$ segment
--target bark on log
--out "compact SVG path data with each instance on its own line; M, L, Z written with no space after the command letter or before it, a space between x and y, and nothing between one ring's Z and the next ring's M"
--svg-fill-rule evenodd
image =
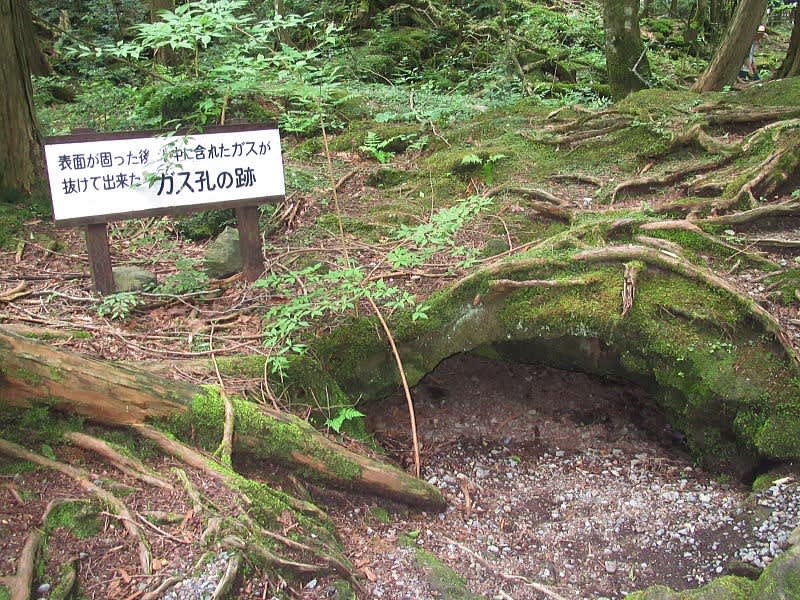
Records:
M197 386L164 378L132 367L112 364L66 352L35 341L12 334L0 327L0 402L21 408L43 404L65 412L75 413L104 424L114 426L143 424L155 418L188 412L194 399L205 394L205 390ZM327 438L304 421L287 413L265 410L260 417L275 426L275 430L286 431L286 424L294 425L298 436L288 442L279 456L271 457L269 440L259 440L247 435L237 436L234 451L257 450L260 457L274 459L295 468L300 467L324 484L377 494L411 505L443 508L446 504L438 489L389 464L360 455Z

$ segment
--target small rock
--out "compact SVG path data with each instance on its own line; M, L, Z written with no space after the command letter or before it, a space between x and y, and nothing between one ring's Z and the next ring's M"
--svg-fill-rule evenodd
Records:
M47 583L42 583L37 587L36 591L37 595L43 595L47 594L50 590L51 589L51 585Z
M155 274L147 270L133 266L118 266L113 268L112 271L116 292L123 292L142 291L154 287L157 283L157 278Z
M618 568L617 562L613 561L605 561L604 563L605 569L607 573L612 574L616 572Z
M239 229L227 228L208 246L204 260L204 270L208 277L214 279L224 278L239 272L243 266L243 259L239 244Z

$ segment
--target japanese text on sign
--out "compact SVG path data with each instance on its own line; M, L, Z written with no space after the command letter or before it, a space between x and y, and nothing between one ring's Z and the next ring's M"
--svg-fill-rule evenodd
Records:
M55 221L63 222L97 219L109 220L118 215L163 214L175 207L217 205L229 202L280 197L285 193L279 134L275 129L264 129L201 134L182 137L151 137L74 141L74 137L48 139L45 148Z

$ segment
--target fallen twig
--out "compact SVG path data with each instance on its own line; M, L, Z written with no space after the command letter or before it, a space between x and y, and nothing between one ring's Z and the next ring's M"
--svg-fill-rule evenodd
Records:
M416 418L413 400L409 386L406 377L404 368L393 336L384 318L379 309L371 297L367 296L367 300L371 306L381 324L390 344L395 361L398 368L407 402L410 420L415 470L415 475L419 478L421 470L419 445L416 422Z

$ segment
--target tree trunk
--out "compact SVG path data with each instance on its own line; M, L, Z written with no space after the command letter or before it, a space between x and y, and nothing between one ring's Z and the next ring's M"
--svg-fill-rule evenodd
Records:
M615 98L621 98L632 92L649 86L648 79L651 74L639 28L639 0L604 0L604 18L606 57L608 78L612 94Z
M26 35L31 33L30 14L23 2L16 0L0 0L0 56L6 57L0 61L0 145L0 188L8 188L28 194L42 173L42 160L39 134L37 130L30 73L30 49L35 40L26 39Z
M208 432L209 414L220 414L218 431L222 431L222 401L201 387L164 378L147 372L79 356L0 330L0 403L24 408L43 404L62 411L77 414L110 426L137 425L160 418L186 419L188 429L199 437L216 436L216 430ZM443 508L445 503L438 489L389 464L360 455L325 437L304 421L292 415L265 408L243 400L235 400L237 415L236 423L235 450L301 470L321 482L338 487L377 494L411 505Z
M786 56L776 73L776 78L783 78L796 76L800 75L800 10L794 8L794 24L790 41Z
M695 7L684 34L684 40L697 52L704 43L705 33L708 28L709 20L709 8L706 0L697 0Z
M153 57L154 63L164 66L175 66L179 64L179 58L177 52L169 46L163 46L155 50ZM151 0L151 5L150 18L151 22L157 22L160 18L159 13L162 11L174 11L175 7L174 0Z
M753 41L758 27L769 0L741 0L737 6L729 27L726 34L711 61L705 71L691 89L700 92L721 91L725 86L734 82Z
M290 46L294 45L289 31L284 27L279 27L277 31L279 42L283 45ZM284 0L273 0L275 16L281 18L285 17L286 12Z

